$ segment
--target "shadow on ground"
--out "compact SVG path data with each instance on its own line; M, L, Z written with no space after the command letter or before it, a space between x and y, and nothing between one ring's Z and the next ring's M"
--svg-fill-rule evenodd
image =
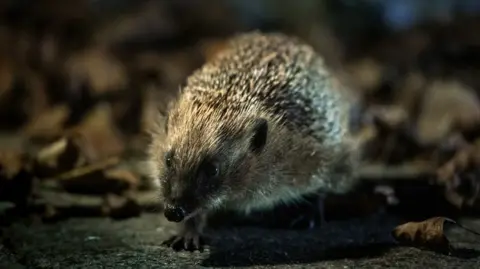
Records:
M211 246L211 254L202 262L202 266L213 267L238 266L297 264L309 264L317 262L347 259L357 259L379 257L390 251L396 244L390 236L391 228L395 226L395 221L387 220L377 217L367 221L354 220L328 223L324 226L309 230L298 231L282 229L265 230L245 227L239 230L217 231L209 242Z
M299 264L308 264L326 261L349 259L355 259L379 257L388 252L393 245L390 243L376 243L368 245L352 246L339 246L326 249L320 246L310 245L305 248L307 249L296 247L284 247L280 249L274 249L268 244L261 243L254 245L250 251L245 251L245 246L239 246L228 251L214 251L207 259L202 262L202 266L211 267L245 266L264 265Z

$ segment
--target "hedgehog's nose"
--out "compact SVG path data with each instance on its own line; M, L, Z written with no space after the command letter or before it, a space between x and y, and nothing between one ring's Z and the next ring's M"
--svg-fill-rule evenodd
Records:
M183 207L179 206L170 205L166 205L164 211L164 215L168 221L175 222L181 222L185 217L185 211Z

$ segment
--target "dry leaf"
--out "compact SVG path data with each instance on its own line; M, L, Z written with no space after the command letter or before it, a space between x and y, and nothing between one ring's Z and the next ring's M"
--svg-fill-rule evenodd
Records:
M382 78L383 68L378 62L370 58L366 58L349 65L347 68L353 82L356 86L366 92L372 91L377 88L380 83Z
M139 177L133 173L133 172L126 169L115 168L113 169L105 170L104 173L105 177L107 178L125 182L129 184L131 189L139 185L140 181Z
M409 222L396 227L392 232L392 236L401 244L422 248L426 248L445 253L450 253L453 249L451 243L445 233L445 224L451 224L462 228L467 231L477 235L480 235L479 233L463 227L453 220L442 217L434 217L421 222Z
M366 161L382 162L389 166L392 165L398 165L409 161L414 158L418 157L422 150L415 137L413 136L408 124L405 113L395 113L377 112L373 117L373 123L376 130L376 136L365 143L364 148L364 157Z
M97 195L103 195L111 193L121 195L130 190L131 185L124 181L113 178L105 178L102 172L97 170L84 175L59 182L59 185L66 191L70 193L80 194Z
M66 138L61 138L45 147L40 150L36 155L34 166L34 172L37 177L42 178L50 177L56 175L69 171L79 165L82 160L81 151L77 144L73 140Z
M380 106L376 105L378 106L372 106L367 113L371 113L375 117L379 119L384 123L388 124L389 128L394 128L398 127L407 122L408 118L408 113L403 107L395 105L385 106Z
M474 91L462 83L454 81L436 81L430 85L426 91L420 117L417 123L417 132L419 141L424 144L433 143L437 143L442 139L448 136L456 126L469 126L480 123L480 102Z
M119 61L103 49L92 48L74 56L66 62L66 68L67 72L71 78L79 78L86 79L90 84L93 91L92 95L104 93L108 91L117 90L125 88L127 81L126 82L127 74L124 65Z
M116 197L115 199L124 201L124 199L118 197L125 197L123 196L118 196L110 194L103 196L96 196L88 195L74 194L63 192L48 190L43 190L39 194L40 200L35 202L35 204L48 204L56 208L66 208L70 207L85 208L90 208L99 207L105 204L107 197ZM149 191L147 192L135 192L130 195L125 195L126 199L130 199L143 207L152 207L159 204L158 195L158 191Z
M103 160L95 162L95 163L75 168L64 173L56 175L53 177L44 180L51 181L64 180L66 181L74 179L79 177L86 176L93 173L99 172L110 167L118 164L120 160L118 157L114 157Z
M67 135L78 140L79 146L84 154L89 163L93 163L97 161L121 154L124 150L125 146L121 135L112 121L112 115L110 106L107 104L100 104L92 111L87 116L80 124L67 131Z
M455 155L450 161L446 163L437 170L437 182L445 186L445 196L449 202L461 209L468 207L475 209L480 210L480 158L480 145L471 145L456 153Z
M395 103L404 109L406 113L413 114L415 109L421 99L421 96L424 92L426 83L426 79L421 73L415 72L410 72L406 77L403 82L401 87L398 91L398 94Z
M101 195L109 193L121 194L131 189L133 184L130 182L134 180L132 175L130 175L126 172L120 172L121 170L114 172L113 170L108 173L109 177L107 177L104 171L109 168L119 163L119 158L114 157L85 166L79 167L67 172L45 180L50 181L52 186L58 186L69 192L73 193L86 194Z
M411 162L400 165L391 165L389 166L382 163L365 163L360 167L358 172L358 176L365 179L379 181L379 182L391 179L399 178L404 179L421 178L422 176L426 176L434 174L435 169L431 164L419 163L415 162Z
M59 136L62 133L64 124L67 120L70 114L70 109L65 105L59 105L46 110L38 115L34 115L24 128L23 133L28 137L38 137L47 138Z
M403 244L416 246L417 247L425 247L438 249L443 250L450 250L450 245L448 239L444 236L443 226L444 222L448 220L441 217L436 217L420 222L411 222L403 224L395 228L392 233L393 237L399 242Z
M45 190L40 193L41 199L34 202L33 206L39 209L44 221L53 221L63 219L70 217L91 217L89 216L100 217L125 218L138 216L144 208L156 208L158 201L157 193L140 193L132 197L109 194L103 196L99 196L72 194L63 192Z
M11 179L20 172L21 169L25 167L26 163L25 159L24 154L17 151L0 151L0 172L1 176L7 179Z
M119 196L110 194L105 197L103 206L106 210L106 214L113 218L117 219L121 219L131 217L139 216L141 212L141 206L133 200L127 197Z

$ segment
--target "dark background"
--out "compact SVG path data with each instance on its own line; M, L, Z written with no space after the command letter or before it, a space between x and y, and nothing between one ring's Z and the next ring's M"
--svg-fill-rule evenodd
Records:
M161 267L203 266L308 264L312 266L379 266L398 263L399 268L421 266L404 260L422 256L424 266L471 266L480 262L477 258L466 262L402 248L383 255L391 247L390 232L395 225L411 221L422 221L432 217L473 218L471 225L480 227L478 220L480 183L478 166L480 162L480 2L473 0L428 1L372 0L297 0L179 0L175 1L117 0L66 1L62 0L5 0L0 2L0 219L3 231L0 246L0 267L17 265L35 268L107 266L121 268L123 264L149 266L153 263ZM361 172L362 183L355 192L341 197L329 196L326 201L327 228L320 228L321 238L313 239L305 229L317 209L308 202L293 206L281 206L271 212L260 212L246 218L225 212L212 219L213 228L240 224L254 225L258 228L216 234L218 246L226 245L223 251L206 259L199 256L186 261L162 249L153 261L147 246L158 246L163 233L154 231L156 226L168 225L161 218L158 194L152 187L144 162L149 138L146 134L157 109L164 113L166 105L175 95L189 74L222 49L225 40L235 34L252 30L277 31L301 37L323 55L335 74L352 89L362 105L353 113L352 125L359 138L364 138ZM299 251L319 241L322 246L318 259L312 259L316 250ZM219 234L238 239L235 244L222 241ZM96 228L108 239L96 241ZM344 261L322 264L320 258L339 260ZM454 237L466 244L472 237ZM240 253L238 257L224 258L236 251ZM349 242L358 242L359 248L348 246ZM81 243L86 238L94 238L92 243ZM255 251L252 240L262 246ZM377 254L386 258L369 258Z

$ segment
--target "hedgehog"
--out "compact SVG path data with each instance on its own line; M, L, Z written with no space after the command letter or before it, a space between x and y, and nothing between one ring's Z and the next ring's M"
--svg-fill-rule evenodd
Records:
M233 35L226 43L224 49L191 74L164 116L163 125L159 119L153 132L149 152L149 160L152 178L157 184L164 207L164 217L178 226L177 233L162 243L176 250L202 250L205 244L204 230L209 214L220 209L227 209L248 214L255 210L267 210L277 205L295 203L307 194L344 194L352 190L357 181L355 175L358 154L350 137L349 121L352 102L347 93L346 89L327 67L322 57L307 43L297 37L277 32L265 33L255 31Z

